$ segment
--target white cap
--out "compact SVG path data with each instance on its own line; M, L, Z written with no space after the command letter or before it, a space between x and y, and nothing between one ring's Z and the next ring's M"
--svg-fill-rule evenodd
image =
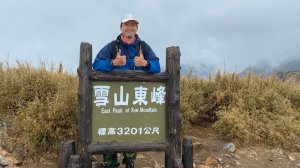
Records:
M131 20L135 21L138 25L139 23L139 21L131 14L126 14L122 17L121 22L122 23L124 23Z

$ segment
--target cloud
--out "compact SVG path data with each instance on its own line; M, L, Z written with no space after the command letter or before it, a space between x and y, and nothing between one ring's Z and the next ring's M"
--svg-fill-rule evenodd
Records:
M34 62L40 58L49 60L57 63L61 62L75 72L79 58L79 46L81 42L90 42L93 46L93 55L95 56L102 46L114 39L119 33L120 18L125 13L133 13L140 19L139 32L140 37L149 43L159 57L164 67L165 61L165 48L171 46L179 46L182 54L182 63L191 65L200 63L215 66L223 70L225 62L227 68L233 70L237 67L238 70L242 70L250 64L254 64L262 60L270 60L285 57L290 51L297 52L300 47L300 25L298 21L300 13L300 1L294 0L242 0L238 1L234 0L224 1L217 0L211 1L206 0L202 1L193 0L176 2L169 0L162 1L158 0L147 0L143 1L135 0L125 3L121 0L111 1L99 1L95 0L83 1L76 0L67 2L56 0L47 0L43 1L33 0L23 1L12 0L0 2L0 60L6 60L9 52L9 59L13 60L18 59ZM300 52L295 54L300 57Z

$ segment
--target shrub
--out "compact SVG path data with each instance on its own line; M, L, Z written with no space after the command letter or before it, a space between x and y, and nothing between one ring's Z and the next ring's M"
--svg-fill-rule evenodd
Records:
M9 114L15 116L14 124L15 126L14 134L18 137L19 143L23 144L29 153L33 154L50 149L55 149L62 140L67 139L74 139L76 132L77 95L76 93L78 84L76 76L61 72L63 70L55 71L54 68L48 69L42 65L38 68L35 68L28 64L24 64L18 63L18 67L1 67L0 86L0 97L2 98L0 101L1 113Z
M204 80L193 76L186 76L181 79L181 110L183 118L183 128L187 128L192 125L198 125L206 122L210 122L215 130L220 134L233 139L243 144L253 144L258 143L270 145L280 145L286 148L292 148L294 144L294 139L300 136L300 113L299 109L300 99L300 90L292 84L282 83L274 77L263 78L254 74L248 74L244 79L235 74L222 74L219 70L213 79Z

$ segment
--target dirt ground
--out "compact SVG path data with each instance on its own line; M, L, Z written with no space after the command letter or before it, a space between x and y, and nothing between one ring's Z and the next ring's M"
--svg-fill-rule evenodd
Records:
M290 152L283 150L280 148L266 148L250 146L246 147L236 147L236 145L230 141L224 138L217 135L213 132L211 128L194 128L185 133L185 135L193 136L194 152L194 168L230 168L234 167L243 168L300 168L300 153ZM137 156L136 167L139 168L164 168L164 152L139 152ZM26 161L24 163L20 168L53 168L57 167L57 162L53 159L48 159L42 158L35 163ZM93 168L98 168L99 163L95 162ZM119 154L119 159L121 162L122 154ZM121 164L120 168L125 168L125 166ZM96 157L101 158L101 155Z

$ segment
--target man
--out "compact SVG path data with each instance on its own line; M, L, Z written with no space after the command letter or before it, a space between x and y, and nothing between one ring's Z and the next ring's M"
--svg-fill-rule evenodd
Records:
M138 20L134 18L133 14L127 14L122 18L120 27L121 33L116 40L109 43L101 49L94 61L93 66L94 70L103 71L110 71L114 69L127 70L143 70L149 73L156 73L160 72L160 67L159 60L154 53L151 48L146 42L142 41L136 33L138 29L138 24L139 24ZM116 55L113 54L116 50Z
M99 71L112 71L113 69L126 70L142 70L148 73L156 73L160 72L160 67L159 60L154 53L151 48L146 42L142 41L136 33L137 33L139 21L131 14L126 14L121 20L120 31L121 29L121 34L117 38L117 39L109 43L100 50L97 56L94 61L93 65L93 69ZM109 153L103 155L104 160L104 167L109 168L116 168L120 165L117 160L117 153ZM136 152L128 152L124 154L123 164L126 164L126 168L133 168L136 157Z

